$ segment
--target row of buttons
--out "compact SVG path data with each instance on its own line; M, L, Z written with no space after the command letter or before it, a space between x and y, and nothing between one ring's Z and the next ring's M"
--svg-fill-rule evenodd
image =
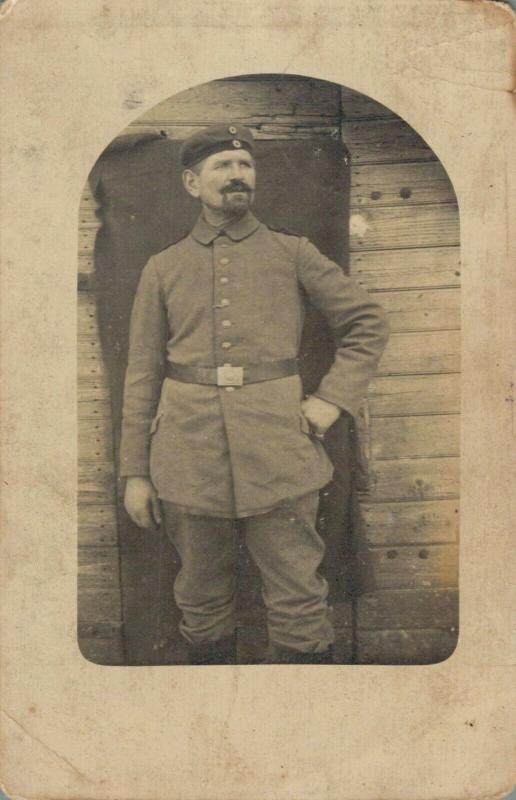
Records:
M228 329L233 325L230 319L223 319L221 323L222 327ZM224 256L219 259L219 265L225 266L230 263L230 258ZM221 298L219 305L222 307L227 308L230 304L229 298ZM221 343L222 349L229 350L232 346L232 342L226 340ZM225 285L229 284L229 278L223 275L219 279L220 284ZM232 386L224 387L226 391L230 392L234 391L236 387ZM227 244L221 243L220 246L227 247ZM233 134L233 129L229 131Z

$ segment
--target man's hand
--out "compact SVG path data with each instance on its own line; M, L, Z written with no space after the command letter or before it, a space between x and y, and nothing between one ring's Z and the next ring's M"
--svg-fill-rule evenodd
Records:
M133 521L141 528L153 528L161 523L161 514L159 501L156 490L149 478L137 476L127 477L124 499L124 504L127 512Z
M311 428L315 435L322 438L326 432L339 417L341 413L341 409L332 403L312 395L309 395L301 404L301 409Z

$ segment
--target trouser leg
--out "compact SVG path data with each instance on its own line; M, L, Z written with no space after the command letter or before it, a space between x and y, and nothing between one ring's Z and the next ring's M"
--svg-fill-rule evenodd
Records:
M317 663L327 663L331 661L331 646L335 638L332 624L329 619L327 602L328 586L318 569L324 555L324 544L315 527L319 493L311 493L300 498L283 503L271 512L243 520L243 525L247 546L261 573L263 597L267 610L269 641L269 660L274 662Z
M234 646L236 590L236 566L238 554L238 540L233 520L198 516L185 513L169 502L162 502L167 534L179 553L182 565L174 584L174 596L182 615L180 631L193 648L191 663L234 663Z

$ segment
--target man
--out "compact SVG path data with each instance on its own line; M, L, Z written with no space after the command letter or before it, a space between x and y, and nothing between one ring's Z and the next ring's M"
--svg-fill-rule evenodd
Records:
M235 616L236 563L240 535L260 571L269 632L269 663L331 663L334 634L328 615L326 582L318 571L325 547L315 528L319 489L329 481L333 471L321 438L342 412L355 415L387 339L385 313L331 261L323 256L306 238L269 229L251 214L256 181L252 131L237 124L211 126L188 139L182 147L183 183L187 192L199 199L203 210L190 235L150 259L142 273L131 317L130 347L125 386L120 473L126 477L125 506L135 523L145 529L161 523L162 510L167 533L180 554L181 568L174 585L175 599L182 613L181 632L190 645L190 664L236 663ZM324 314L338 342L334 363L313 395L303 399L296 361L302 328L304 295Z

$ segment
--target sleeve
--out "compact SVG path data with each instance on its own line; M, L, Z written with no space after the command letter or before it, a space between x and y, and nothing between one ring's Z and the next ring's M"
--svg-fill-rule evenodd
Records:
M369 294L346 275L338 265L323 255L303 236L299 242L296 260L299 282L313 304L325 317L336 339L337 348L334 362L320 383L314 395L328 401L355 416L367 391L368 384L377 369L379 359L385 347L388 337L388 325L386 312L371 298Z
M166 308L157 271L152 257L143 270L137 290L131 315L128 363L125 377L120 454L120 476L149 476L149 451L151 426L159 400L164 373L168 335L168 324Z

